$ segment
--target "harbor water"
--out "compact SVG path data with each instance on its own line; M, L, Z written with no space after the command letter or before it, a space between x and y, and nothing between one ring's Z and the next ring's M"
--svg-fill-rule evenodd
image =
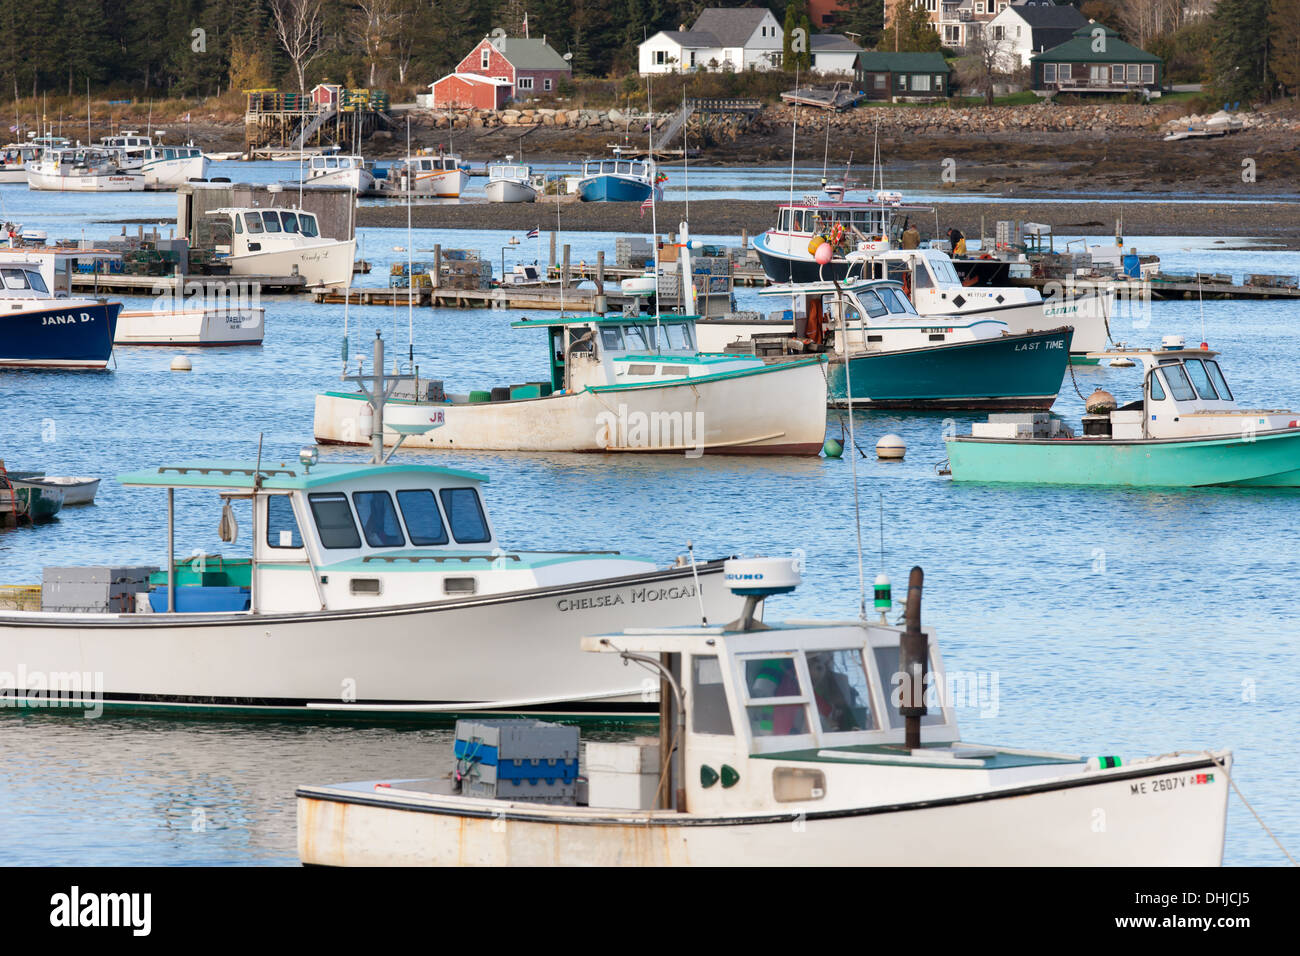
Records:
M1300 494L1258 489L1172 491L958 485L941 475L945 432L967 432L974 416L855 412L853 434L866 453L857 459L705 457L398 452L401 457L486 472L486 505L503 546L538 549L614 548L670 563L693 543L697 556L801 554L804 586L770 602L768 617L857 614L860 578L889 573L899 599L911 565L926 568L925 618L937 631L948 671L968 677L957 714L967 741L1126 757L1226 746L1235 752L1234 779L1263 819L1293 852L1300 844L1300 746L1293 733L1300 708L1300 628L1289 593L1300 574ZM398 779L446 773L452 762L447 728L24 714L0 708L0 858L11 864L295 864L294 786L354 779ZM119 487L112 476L169 462L207 458L255 458L261 438L264 463L291 461L312 439L313 395L339 386L345 307L314 304L305 297L265 297L267 336L262 347L220 349L118 348L115 370L101 373L2 372L7 421L0 453L9 468L105 477L94 506L67 510L52 524L0 533L0 584L39 583L43 566L165 563L166 507L162 492ZM519 313L354 306L347 310L351 355L367 355L376 328L404 364L410 347L423 377L441 378L454 393L537 379L547 368L546 344L539 332L509 329ZM1300 358L1292 303L1160 301L1115 323L1114 338L1137 345L1174 333L1215 348L1243 407L1300 409ZM175 197L50 197L7 188L6 216L59 237L117 235L111 219L171 212ZM1213 237L1125 238L1125 244L1159 254L1167 272L1300 273L1300 256ZM177 553L247 554L247 531L236 546L221 544L214 493L177 492ZM1231 796L1224 862L1239 865L1281 864L1283 856L1235 794ZM1140 370L1079 367L1066 376L1056 412L1077 421L1085 394L1102 385L1124 402L1138 395ZM497 263L546 257L529 242L511 247L508 232L416 231L412 247L475 248ZM406 230L364 230L360 253L375 269L363 282L381 285L408 245ZM572 234L573 261L612 258L614 235ZM890 431L907 440L906 460L880 463L870 449ZM828 434L848 434L848 414L831 412ZM192 359L192 373L168 370L176 353ZM325 448L322 457L361 459L362 451ZM739 289L738 306L758 308L755 290ZM860 569L856 527L865 545Z

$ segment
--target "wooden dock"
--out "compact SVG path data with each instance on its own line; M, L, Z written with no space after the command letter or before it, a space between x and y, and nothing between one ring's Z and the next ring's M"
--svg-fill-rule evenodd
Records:
M489 289L464 289L419 287L415 289L373 287L353 288L346 293L346 300L361 306L405 306L410 302L419 307L514 310L601 312L619 311L636 301L634 297L623 294L617 286L606 286L603 293L593 289L561 288L552 284L544 286L502 286ZM345 292L337 289L317 289L312 292L314 303L344 305Z
M89 293L94 296L109 294L144 296L166 294L181 298L197 284L207 290L224 291L236 286L258 294L265 292L299 293L307 291L306 280L301 276L227 275L147 275L104 273L72 273L71 286L74 291Z
M1072 281L1077 288L1085 288L1094 284L1123 294L1127 293L1136 298L1145 296L1148 289L1152 300L1195 300L1202 297L1207 300L1247 300L1300 299L1300 290L1281 286L1238 285L1228 283L1197 282L1184 280L1164 280L1157 277L1141 281L1130 279L1116 279L1075 277ZM1012 286L1032 287L1041 291L1050 284L1058 287L1070 283L1070 279L1037 277L1025 278L1011 277L1008 281Z

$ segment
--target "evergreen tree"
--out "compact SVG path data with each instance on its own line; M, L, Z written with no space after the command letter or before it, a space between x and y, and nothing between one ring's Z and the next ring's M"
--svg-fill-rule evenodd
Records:
M840 32L857 34L857 43L868 50L876 44L883 30L884 0L842 0L839 9L839 26Z
M1300 96L1300 0L1272 0L1269 16L1270 36L1269 66L1279 83L1294 96Z
M806 0L788 0L785 11L783 37L783 68L788 71L807 71L811 63L810 41L811 29Z
M1269 33L1266 28L1271 0L1220 0L1212 17L1213 35L1210 56L1212 88L1217 96L1227 102L1240 102L1248 104L1253 100L1267 95L1273 83L1268 66Z
M905 52L928 52L941 50L941 39L921 4L912 0L898 0L894 7L892 21L881 35L878 46L882 50Z

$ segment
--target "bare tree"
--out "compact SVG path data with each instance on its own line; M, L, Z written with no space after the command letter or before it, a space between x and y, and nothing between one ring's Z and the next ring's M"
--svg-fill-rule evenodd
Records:
M994 83L1015 70L1014 58L1007 40L993 37L993 32L986 25L984 29L970 32L964 55L957 61L957 73L963 87L984 95L986 104L992 106L994 97Z
M401 32L402 11L400 7L400 0L358 0L357 9L354 13L354 29L361 40L365 54L369 62L368 86L376 85L378 63L390 49L393 37Z
M397 70L399 83L405 84L417 40L417 25L420 12L421 0L397 0L396 9L397 20L394 26L395 38L393 42L394 52L394 60Z
M321 54L323 33L322 0L271 0L276 34L292 63L297 75L300 93L305 93L305 72L310 63Z

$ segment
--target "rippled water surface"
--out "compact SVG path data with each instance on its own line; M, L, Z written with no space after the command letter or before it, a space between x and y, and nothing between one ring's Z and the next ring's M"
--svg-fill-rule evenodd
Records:
M913 563L927 569L926 617L937 628L949 669L995 674L997 701L959 712L967 739L1086 753L1137 755L1216 746L1236 751L1235 778L1261 815L1294 852L1300 844L1300 748L1294 734L1300 705L1300 634L1293 594L1300 567L1295 541L1300 495L1278 491L1144 491L958 486L937 475L945 426L966 430L971 417L860 412L856 435L868 447L888 431L904 436L910 451L902 464L857 461L867 578L883 568L900 584ZM0 860L16 863L294 863L294 787L298 783L425 775L450 767L446 730L114 717L97 720L0 713ZM105 476L95 507L71 510L51 525L0 533L0 583L38 583L44 565L164 562L165 500L161 492L120 488L111 476L175 459L254 456L261 433L267 461L289 459L311 436L313 395L338 383L344 309L268 296L266 345L241 349L118 349L116 370L105 373L2 372L5 421L0 453L10 467ZM850 460L455 454L405 452L401 455L488 472L487 503L502 543L519 548L621 548L669 562L692 540L700 554L806 552L804 587L771 603L771 616L850 614L859 600ZM1228 378L1244 405L1300 408L1300 354L1295 343L1296 305L1206 301L1153 304L1148 324L1120 323L1115 337L1144 344L1174 332L1221 349ZM413 339L421 374L443 378L454 392L534 379L546 368L545 345L537 334L508 328L514 313L415 309ZM171 213L174 196L66 198L4 187L5 213L58 236L104 237L118 231L96 220ZM1250 249L1213 238L1125 239L1161 256L1170 272L1300 272L1300 254ZM215 496L178 494L177 550L222 551ZM1234 795L1230 800L1226 862L1272 865L1282 856ZM352 354L377 327L404 355L408 340L406 309L351 308ZM470 247L497 261L508 232L416 232L413 247ZM408 241L404 230L367 230L363 254L376 268L365 282L381 284ZM1083 368L1074 373L1083 394L1103 384L1124 401L1137 393L1138 370ZM613 253L613 235L568 235L575 260ZM1068 375L1056 410L1076 419L1082 404ZM193 358L189 375L167 370L178 350ZM756 306L754 290L742 290L739 306ZM829 432L841 435L842 418L832 413ZM529 242L518 257L539 255Z

